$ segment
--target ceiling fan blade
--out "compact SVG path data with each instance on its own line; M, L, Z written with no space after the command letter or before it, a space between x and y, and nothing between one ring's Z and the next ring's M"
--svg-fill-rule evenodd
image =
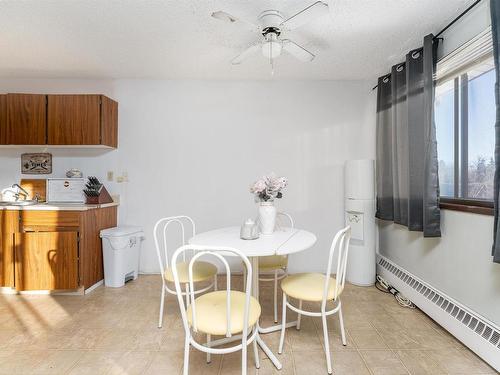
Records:
M283 41L283 46L282 48L296 58L304 62L308 62L312 61L315 57L316 56L304 48L290 40L286 39L284 40Z
M290 17L280 25L284 28L290 30L297 28L315 19L330 13L329 12L329 8L327 4L321 1L317 1L294 15Z
M251 46L234 58L233 58L231 62L234 66L240 64L247 58L251 55L261 50L261 44L260 42Z
M216 19L226 22L241 26L251 31L260 31L260 27L248 21L241 19L238 18L226 12L222 11L215 11L217 12L213 12L211 16Z

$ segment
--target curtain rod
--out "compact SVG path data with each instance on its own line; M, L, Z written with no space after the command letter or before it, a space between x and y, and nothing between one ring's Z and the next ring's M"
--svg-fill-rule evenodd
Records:
M470 11L483 0L477 0L473 3L465 10L454 19L440 31L434 36L434 39L438 38L438 37L454 24Z
M477 0L473 3L466 9L454 19L449 23L440 31L433 37L433 40L443 40L442 36L440 39L440 35L442 34L471 10L483 0ZM378 84L372 88L372 91L376 89L378 86Z

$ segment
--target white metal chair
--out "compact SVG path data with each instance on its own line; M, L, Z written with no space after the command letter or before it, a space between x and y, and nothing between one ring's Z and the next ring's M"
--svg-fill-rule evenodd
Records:
M346 343L340 296L344 288L349 245L351 230L349 225L336 234L333 240L330 250L326 274L314 273L304 273L287 276L281 283L281 287L283 291L283 303L282 322L286 322L286 315L287 307L299 314L299 320L301 314L308 316L321 317L322 321L325 346L325 350L328 374L332 374L332 368L326 317L338 312L340 323L342 343L345 347ZM321 312L316 312L307 311L302 309L302 301L321 302ZM286 326L283 323L282 327L278 353L282 354L283 350L285 331ZM333 258L337 251L337 265L335 277L331 276ZM299 300L300 304L298 308L294 306L287 300L287 296ZM335 306L330 310L326 311L326 305L328 301L332 301ZM299 329L299 321L297 326Z
M259 280L265 282L274 281L274 292L273 296L274 302L274 322L277 323L278 321L278 308L277 303L278 281L284 278L288 275L287 271L288 261L288 255L274 255L272 256L259 257L259 270L266 275L273 275L273 278L265 277L260 277ZM277 216L279 220L280 216L288 219L291 228L294 228L294 221L292 217L288 213L282 212L278 212ZM277 223L279 226L279 222Z
M181 245L186 245L186 224L190 226L192 237L196 234L195 222L189 216L174 216L159 219L154 226L153 235L160 268L162 277L162 288L159 317L158 327L161 328L163 322L165 293L177 295L177 291L169 288L168 283L174 283L174 279L168 256L167 235L167 230L170 224L175 223L179 225L181 236ZM194 282L203 282L211 280L213 277L213 282L209 285L199 290L194 291L195 294L200 294L212 288L217 291L217 267L211 263L205 262L198 262L194 271ZM179 277L186 290L181 292L181 296L185 296L186 300L188 299L188 263L184 254L183 262L178 264Z
M190 346L207 353L207 363L211 361L210 354L224 354L242 350L242 374L247 374L247 345L253 344L256 368L260 367L257 344L263 345L259 339L258 324L261 313L261 307L258 301L250 295L252 271L250 263L247 257L237 249L187 245L176 250L172 257L172 269L186 337L185 338L184 363L183 374L188 375ZM194 271L199 258L208 256L215 257L224 265L226 273L226 290L210 292L195 298L194 287ZM231 273L229 265L223 255L239 256L247 270L247 286L244 292L231 290ZM189 251L195 252L188 265L188 289L189 299L183 300L182 295L180 272L183 272L183 268L179 269L177 259ZM233 346L221 348L214 348L216 342L211 342L211 335L224 335L228 338L225 343L238 340L241 334L241 342ZM193 336L193 333L205 333L208 341L204 344L198 343Z

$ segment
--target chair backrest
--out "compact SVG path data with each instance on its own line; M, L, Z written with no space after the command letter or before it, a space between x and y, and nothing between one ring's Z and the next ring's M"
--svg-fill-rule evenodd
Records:
M336 275L335 277L336 283L335 287L334 300L337 299L344 287L347 265L347 261L349 248L349 244L351 236L351 230L350 226L348 226L338 231L333 240L330 250L327 268L325 284L322 305L322 309L325 309L330 281L333 260L337 258Z
M196 304L193 277L193 267L200 257L215 257L222 263L226 271L226 315L227 319L226 332L226 337L231 337L231 270L225 256L230 256L233 258L239 256L247 271L246 274L245 301L242 337L246 340L247 336L249 313L252 274L252 270L250 262L246 256L240 251L234 248L226 247L198 246L194 245L186 245L177 249L172 257L171 266L180 308L184 326L187 335L189 335L190 327L187 318L187 307L182 296L182 291L177 269L177 260L187 252L193 252L194 254L190 261L188 270L189 286L188 294L192 312L192 327L194 332L197 332L196 309Z
M288 219L291 228L294 228L294 221L291 215L285 212L278 212L277 215L277 226L279 226L279 221L281 218L285 218Z
M167 235L167 230L172 223L177 223L181 234L181 245L185 245L187 240L186 237L186 226L192 236L196 236L196 230L194 221L189 216L178 216L166 217L158 220L155 225L153 231L153 235L157 254L160 268L163 275L170 265L168 256ZM185 254L183 260L186 261Z

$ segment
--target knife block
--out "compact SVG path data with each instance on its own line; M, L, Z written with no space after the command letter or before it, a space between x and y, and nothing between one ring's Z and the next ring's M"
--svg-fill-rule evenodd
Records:
M113 203L113 200L109 193L103 185L102 189L101 189L98 196L86 196L86 204L102 204Z

